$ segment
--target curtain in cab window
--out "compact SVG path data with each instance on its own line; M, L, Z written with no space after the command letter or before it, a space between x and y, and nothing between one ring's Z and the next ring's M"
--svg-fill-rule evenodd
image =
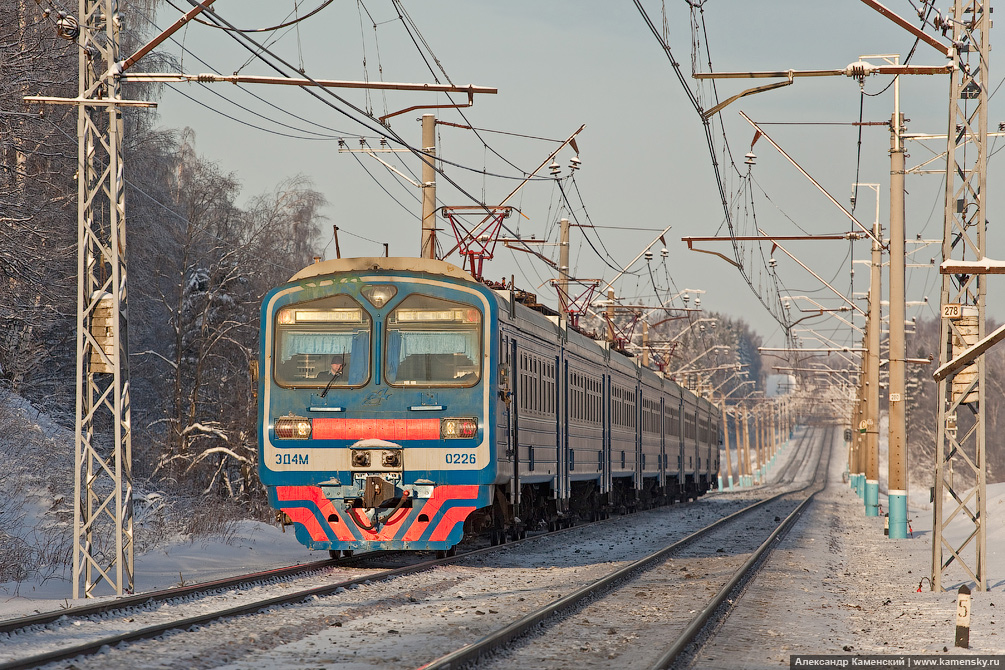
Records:
M385 352L386 376L388 383L398 385L445 386L472 386L479 381L481 373L481 312L475 306L423 295L412 295L407 298L388 316Z
M281 309L276 315L276 338L274 356L274 375L277 383L284 386L323 387L331 382L333 386L361 386L369 379L369 363L371 356L371 320L366 310L349 296L340 295L320 300L297 304Z

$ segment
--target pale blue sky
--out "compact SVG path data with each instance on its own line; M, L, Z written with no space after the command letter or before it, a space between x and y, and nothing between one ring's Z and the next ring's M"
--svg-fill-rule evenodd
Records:
M500 94L479 96L463 116L478 128L560 140L585 123L578 140L582 169L565 186L578 220L601 226L590 238L602 252L597 234L619 267L638 254L657 233L611 227L661 229L669 224L667 269L661 266L658 242L653 270L660 289L701 288L703 308L746 317L773 347L782 344L780 331L732 267L714 257L687 251L681 236L726 234L703 128L665 56L632 2L571 1L453 2L402 2L453 83L497 87ZM336 135L356 147L361 133L376 143L375 134L293 87L249 87L277 107L268 107L230 84L192 85L177 90L232 117L297 137L284 137L232 121L166 87L159 108L163 125L194 128L199 152L242 180L247 198L270 189L282 178L303 172L331 202L324 213L345 232L339 237L344 255L379 255L388 241L393 256L417 254L419 195L367 155L337 153ZM842 68L862 54L907 54L915 39L860 2L705 0L703 31L715 71ZM273 48L315 78L431 83L432 77L389 1L359 3L337 0L297 28L285 31ZM745 98L722 112L733 159L741 170L754 131L738 116L741 109L758 122L857 122L860 96L856 81L835 77L798 80L794 86ZM758 225L771 235L846 231L849 221L762 139L755 148L753 207ZM856 169L858 131L850 125L766 125L771 136L846 206ZM446 166L447 174L469 193L492 204L513 190L517 180L478 175L479 170L514 177L519 171L492 154L467 130L439 127L440 156L475 170ZM948 77L916 77L902 84L902 104L911 132L945 133L948 105ZM220 32L194 24L175 38L221 73L274 74ZM525 236L554 237L556 219L566 214L553 181L530 183L513 202L527 218L507 222ZM939 176L909 176L908 237L941 238L943 185ZM881 126L863 130L859 182L881 183L881 221L888 217L889 131ZM786 243L787 248L844 292L850 288L846 242ZM292 0L266 3L220 0L214 6L220 15L243 29L281 23L293 7ZM534 168L556 146L551 142L483 132L489 146L524 171ZM516 273L518 284L533 290L552 275L545 264L500 248L485 273L494 279ZM338 95L377 114L419 104L445 104L443 95L339 90ZM687 3L678 0L666 6L672 51L686 73L691 71L692 35ZM776 251L780 281L796 295L810 294L827 305L840 304L811 276ZM574 231L572 253L576 276L611 278L615 272ZM654 301L654 291L643 260L616 287L627 302ZM939 284L934 270L910 270L908 300L928 299L937 307ZM864 121L888 121L893 107L892 88L881 96L865 98ZM393 130L418 147L420 110L394 117ZM441 204L466 205L473 203L441 178L438 193ZM803 323L847 343L852 337L831 319ZM862 190L856 215L869 226L874 218L874 195ZM911 62L939 66L946 61L933 48L921 45ZM726 192L734 198L742 180L720 155ZM720 99L764 80L720 82ZM419 170L418 160L406 154L385 155L398 169ZM908 1L891 0L887 6L909 19L915 17ZM910 144L909 167L929 158L927 149ZM990 230L990 256L1005 257L1001 237ZM647 0L643 3L657 25L662 23L662 3ZM989 178L989 221L996 221L995 180ZM738 228L753 231L750 207L741 207ZM208 67L184 55L183 71L198 74ZM890 80L873 77L866 82L866 93L878 93ZM868 268L857 265L855 291L864 290ZM441 120L466 123L455 110L439 110ZM761 286L771 279L756 268L750 278ZM992 314L1002 314L993 292L1001 288L991 282ZM559 156L565 176L572 151L567 148ZM1000 117L993 99L990 126L995 130ZM856 258L867 258L866 242L856 243ZM322 129L284 114L284 110L333 130ZM537 292L554 303L554 292L545 284ZM163 10L156 22L164 26L175 17ZM170 42L163 48L181 58L181 47ZM919 254L919 262L929 262L937 248ZM304 13L322 2L309 0L300 5ZM308 140L309 130L328 137Z

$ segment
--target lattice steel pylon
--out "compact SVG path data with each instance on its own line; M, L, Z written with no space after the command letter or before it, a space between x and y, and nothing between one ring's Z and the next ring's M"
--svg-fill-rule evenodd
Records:
M977 590L986 591L986 546L985 373L985 360L982 354L974 364L938 383L939 404L934 488L932 590L942 591L942 573L955 562L976 584ZM949 110L945 220L942 261L984 259L986 226L985 196L986 192L989 33L991 18L991 0L955 0L952 16L947 17L953 32L953 69ZM985 335L985 313L986 281L984 275L943 275L941 299L943 310L940 347L940 363L944 364ZM944 533L948 524L959 517L972 525L963 540L955 547Z
M73 578L73 597L93 597L95 587L104 580L119 594L133 591L133 534L129 384L126 327L126 247L122 133L121 89L118 74L120 17L117 0L79 0L78 174L78 275L75 470L75 500ZM111 431L112 439L101 439Z

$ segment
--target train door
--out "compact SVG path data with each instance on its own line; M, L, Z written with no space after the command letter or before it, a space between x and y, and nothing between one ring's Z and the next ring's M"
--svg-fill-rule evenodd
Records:
M518 348L516 338L511 338L510 342L509 355L510 359L511 393L511 399L509 411L510 418L511 440L508 450L512 463L511 493L510 497L516 516L519 516L520 502L520 466L519 409L521 401L520 394L520 383L518 365Z
M682 391L679 401L679 405L677 414L678 434L678 458L681 488L683 490L686 484L687 476L687 461L685 447L686 443L685 432L685 427L686 423L684 395Z
M643 474L645 457L643 447L643 439L645 412L643 407L642 388L639 380L636 380L634 411L635 415L635 465L634 488L638 491L642 491L644 476Z
M572 465L569 443L568 398L568 366L561 351L554 357L554 416L555 420L556 446L559 455L558 474L558 488L560 500L568 500L570 495L570 472Z
M665 490L667 484L666 445L665 405L665 396L661 394L659 400L657 407L658 414L659 446L658 482L660 487Z
M612 446L611 423L611 396L612 378L610 374L601 374L602 388L602 455L601 459L603 474L602 472L603 493L609 493L613 487L612 476Z

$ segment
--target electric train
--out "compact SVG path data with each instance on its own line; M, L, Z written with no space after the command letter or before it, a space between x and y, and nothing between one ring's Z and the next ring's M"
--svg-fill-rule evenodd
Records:
M328 549L333 557L363 550L397 549L451 552L466 532L488 534L494 544L522 536L528 530L557 527L663 503L697 497L715 486L719 462L719 415L716 407L607 343L591 339L536 302L533 295L480 282L465 271L444 261L414 258L357 258L324 261L308 266L263 298L259 377L259 472L271 503L295 529L297 540L313 549Z

